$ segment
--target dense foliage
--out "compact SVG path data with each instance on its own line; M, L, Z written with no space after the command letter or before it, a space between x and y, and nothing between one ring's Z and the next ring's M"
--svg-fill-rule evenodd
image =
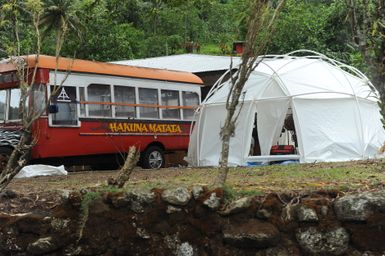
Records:
M61 55L72 56L76 53L78 58L106 61L149 57L188 52L197 52L209 54L231 54L233 41L243 41L246 31L245 24L250 0L72 0L42 0L44 9L41 19L41 29L43 33L42 53L54 55L57 37L65 22L66 32ZM299 49L308 49L320 52L356 66L369 74L379 83L383 80L384 40L384 0L287 0L276 24L276 29L268 49L268 53L284 53ZM16 40L20 40L22 54L33 53L36 45L35 34L27 5L40 0L0 0L0 58L14 53ZM276 4L277 0L270 0L272 5ZM15 37L15 28L18 32L19 38Z

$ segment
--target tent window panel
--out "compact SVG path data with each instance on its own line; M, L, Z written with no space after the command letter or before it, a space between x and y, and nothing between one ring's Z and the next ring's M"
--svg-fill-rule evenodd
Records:
M139 104L156 105L158 105L158 90L156 89L139 88ZM159 118L159 114L158 109L157 107L139 107L140 111L140 117L143 118Z
M20 102L21 92L19 88L17 89L11 89L10 92L10 102L8 114L8 120L16 120L20 119L19 114L19 104Z
M111 101L111 92L110 85L100 84L92 84L87 87L88 96L88 101L93 102L110 103ZM88 111L89 109L89 116L102 117L111 117L112 115L112 109L110 104L89 104Z
M133 87L119 86L114 86L114 91L115 103L120 103L135 104L135 88ZM135 118L136 116L136 111L135 107L129 106L115 106L115 116L118 117L122 117Z
M183 107L184 106L190 106L197 107L199 104L199 96L197 93L193 92L182 92ZM194 115L194 110L192 109L183 109L183 116L185 120L192 120Z
M179 91L171 90L161 90L161 97L162 105L165 106L178 106L180 105L179 98ZM166 119L180 119L180 110L178 109L162 109L162 117Z
M6 104L6 90L2 90L1 92L0 90L0 121L4 121L5 120Z

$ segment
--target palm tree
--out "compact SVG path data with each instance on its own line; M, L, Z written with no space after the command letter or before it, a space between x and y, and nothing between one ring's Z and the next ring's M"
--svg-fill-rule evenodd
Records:
M77 15L76 5L76 1L70 0L47 0L45 6L46 6L43 15L42 14L40 25L44 28L43 30L44 36L53 31L56 35L56 44L55 55L58 56L61 50L64 40L66 33L70 30L77 32L77 34L80 38L80 22Z

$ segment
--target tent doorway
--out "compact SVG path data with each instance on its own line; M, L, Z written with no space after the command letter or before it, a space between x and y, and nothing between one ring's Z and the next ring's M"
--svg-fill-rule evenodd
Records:
M297 152L298 145L296 132L295 125L291 108L289 108L286 115L283 125L280 130L279 138L273 143L270 151L270 155L289 155L296 154ZM250 147L249 156L261 156L260 142L258 131L258 115L256 112L254 115L253 129L252 130Z

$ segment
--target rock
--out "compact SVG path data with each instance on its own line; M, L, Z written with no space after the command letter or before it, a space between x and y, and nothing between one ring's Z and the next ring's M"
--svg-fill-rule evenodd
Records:
M138 236L139 237L143 239L150 239L151 237L145 229L141 228L137 228L136 232Z
M201 186L193 186L192 189L192 193L195 200L199 198L204 191L203 187Z
M334 203L334 209L338 219L342 221L366 221L370 215L374 212L381 212L385 211L385 190L381 191L373 192L366 192L358 194L350 195L345 196L337 199Z
M280 246L278 247L270 248L260 251L262 250L258 250L258 252L254 255L257 256L293 256L293 252L288 249L284 247Z
M272 213L269 211L265 209L260 209L262 210L258 210L256 214L257 217L261 219L267 219L271 217Z
M307 207L303 205L301 205L297 207L295 211L297 219L300 222L318 222L319 220L319 219L315 210L311 208Z
M318 230L314 227L309 227L309 228L297 230L296 235L297 240L302 249L307 252L311 254L320 255L341 255L345 253L348 249L349 241L349 236L347 232L344 228L340 227L330 231L322 232Z
M7 189L3 191L0 194L0 198L7 199L12 199L17 197L19 195L16 192L10 189Z
M274 247L265 249L263 250L258 250L255 255L256 256L288 256L301 255L300 250L294 242L289 239L283 237L282 241L280 241L278 245Z
M68 201L73 207L78 208L81 206L82 201L83 197L81 193L76 191L74 191L69 194Z
M182 206L187 205L191 198L191 194L187 189L183 187L181 187L174 189L170 189L164 190L161 196L163 200L173 205Z
M13 255L13 254L17 255L16 252L20 252L25 251L25 246L23 249L23 244L17 239L18 233L17 229L11 227L3 228L3 226L0 230L0 256L3 251L7 252L6 256L7 255Z
M71 220L71 219L52 218L50 222L50 226L52 227L53 231L57 232L63 230L63 229L67 229L69 224Z
M57 245L54 243L53 242L52 237L43 237L45 238L40 238L34 242L29 244L27 248L27 252L30 254L34 255L38 255L48 253L56 250L57 249Z
M218 198L215 192L214 192L212 193L211 193L209 198L204 201L203 204L207 206L209 208L213 210L217 210L220 207L221 199L219 196Z
M232 202L226 206L224 210L218 213L224 216L226 216L240 212L250 207L252 200L252 198L250 197L245 197Z
M58 192L62 199L67 200L68 200L71 192L71 190L65 189L61 189L59 190L58 191Z
M139 203L150 204L155 201L156 196L154 192L150 190L145 190L134 190L128 193L128 196L133 200L141 202Z
M85 195L89 193L89 190L85 188L81 188L79 192L83 195Z
M173 205L168 205L166 212L169 214L176 213L176 212L180 212L182 209L177 207L171 206Z
M121 194L117 194L109 195L108 197L110 198L111 202L111 203L115 208L119 208L126 207L130 202L129 198L124 194L123 193Z
M130 209L136 213L143 213L145 208L145 207L154 202L156 197L155 193L149 190L133 190L127 194L128 199L130 202Z
M194 248L187 242L185 242L181 244L177 247L176 254L178 256L193 256L194 254Z
M322 208L320 209L321 213L323 216L327 216L329 208L328 210L328 206L324 205L320 207Z
M225 242L235 247L240 248L266 248L271 247L277 245L280 239L280 234L277 228L273 225L267 222L262 222L254 219L250 219L245 223L234 225L229 225L224 228L223 233L223 237Z

